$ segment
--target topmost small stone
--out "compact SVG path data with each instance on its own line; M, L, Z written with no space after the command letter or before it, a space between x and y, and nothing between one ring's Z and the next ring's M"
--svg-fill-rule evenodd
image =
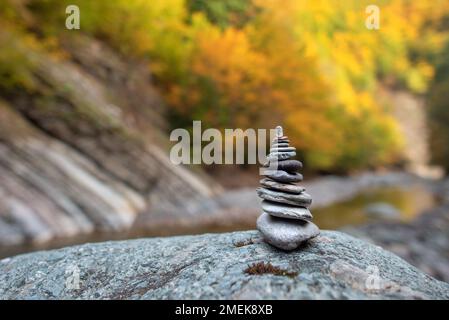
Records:
M280 126L278 126L274 129L276 129L276 137L279 138L283 136L283 128Z

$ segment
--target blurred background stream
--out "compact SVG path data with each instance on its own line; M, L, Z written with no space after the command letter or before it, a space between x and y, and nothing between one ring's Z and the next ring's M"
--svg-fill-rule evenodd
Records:
M357 194L352 198L313 210L314 218L322 229L336 230L350 226L356 226L373 222L391 221L402 222L410 222L420 214L438 205L437 196L421 185L417 185L376 188L363 191ZM26 244L3 248L0 252L0 259L14 254L42 249L56 248L78 243L114 240L120 240L145 236L166 236L184 234L192 234L212 232L226 232L240 230L249 230L254 229L256 214L254 220L244 223L237 221L232 224L218 224L201 227L196 230L192 228L184 230L180 227L176 230L143 231L136 227L123 232L99 232L79 237L73 237L66 239L59 239L41 244Z

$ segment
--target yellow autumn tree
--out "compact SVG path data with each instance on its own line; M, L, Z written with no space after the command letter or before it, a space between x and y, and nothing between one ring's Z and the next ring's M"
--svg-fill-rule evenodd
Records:
M167 103L169 117L173 127L191 126L191 120L203 120L203 126L223 128L272 127L278 124L284 125L309 168L332 171L344 171L387 164L397 160L400 152L401 137L387 102L378 98L380 89L386 86L400 87L418 94L425 94L434 76L434 62L449 38L447 24L449 9L449 1L379 0L374 2L380 9L380 30L368 30L365 25L366 14L365 8L373 2L369 0L281 0L245 0L222 3L218 1L166 0L104 1L76 0L82 14L82 32L103 40L129 58L146 60ZM5 0L7 5L0 7L0 19L13 29L20 30L20 37L33 34L29 39L39 38L39 47L47 42L57 47L58 39L74 35L64 29L64 9L72 0ZM23 82L31 67L24 63L11 63L2 67L0 77L13 79L12 83ZM0 55L0 59L6 60L16 56L14 46L8 45Z

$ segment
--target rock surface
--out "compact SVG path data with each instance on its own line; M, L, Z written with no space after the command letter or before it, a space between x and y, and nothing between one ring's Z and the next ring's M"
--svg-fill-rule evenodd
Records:
M0 260L0 298L7 299L264 299L449 299L449 284L438 281L420 271L392 253L342 233L325 231L298 250L287 253L276 249L263 242L256 231L145 239L89 244L45 252L39 252ZM270 274L249 274L245 272L249 265L260 262L272 265L288 272L289 276ZM79 289L72 285L79 270Z

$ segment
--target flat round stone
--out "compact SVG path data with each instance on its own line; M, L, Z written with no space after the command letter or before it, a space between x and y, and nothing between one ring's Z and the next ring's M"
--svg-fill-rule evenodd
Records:
M271 148L278 148L289 147L289 143L276 143L272 144Z
M276 137L272 140L274 143L283 142L289 142L289 140L288 136L284 136L280 137Z
M263 213L257 220L257 228L263 236L266 242L282 250L294 250L304 242L319 235L320 232L318 227L311 222L298 220L289 220L273 217L266 213Z
M255 190L260 198L273 202L293 205L294 206L298 206L306 208L310 207L312 201L312 197L308 194L304 192L297 194L292 194L281 192L259 187Z
M288 140L288 136L282 135L284 136L278 136L280 137L276 136L273 140Z
M301 186L298 186L294 184L279 183L273 180L267 178L263 178L265 179L260 180L261 185L264 187L274 190L276 190L293 194L299 194L304 191L305 191L305 188Z
M311 213L307 208L278 203L270 202L272 201L262 200L262 207L263 211L273 216L284 218L302 220L310 221L314 218Z
M274 153L289 152L296 151L296 148L294 147L287 147L277 148L273 147L270 149L270 153Z
M269 167L273 170L281 170L289 172L296 172L303 167L302 162L301 162L297 160L284 160L282 161L274 161L264 164L265 167Z
M270 161L280 161L289 159L297 155L295 151L291 151L289 152L273 152L268 155L267 158Z
M297 173L289 173L285 171L279 170L266 170L262 173L269 178L278 182L285 183L298 182L303 180L303 176L301 174Z
M295 172L301 169L303 166L302 162L297 160L285 160L277 163L278 169L290 172Z
M285 143L289 144L290 140L288 139L274 139L272 143L272 144L276 144Z

